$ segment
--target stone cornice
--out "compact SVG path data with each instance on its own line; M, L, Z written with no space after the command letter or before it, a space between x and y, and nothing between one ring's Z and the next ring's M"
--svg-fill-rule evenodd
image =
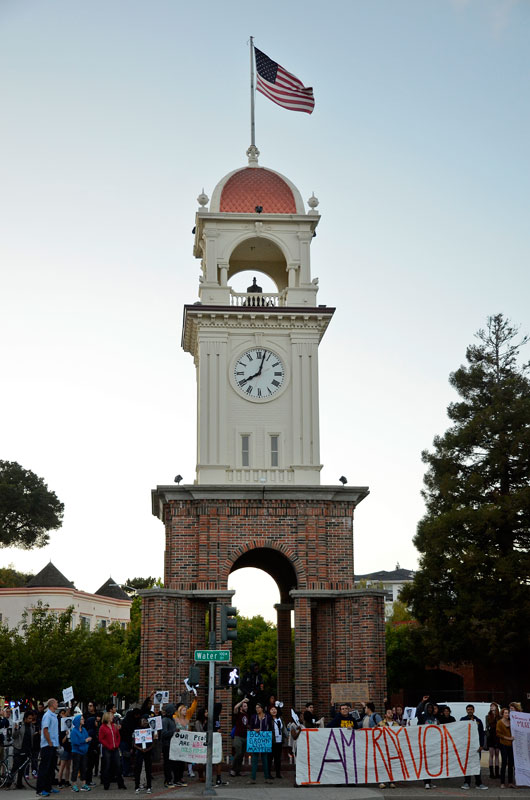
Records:
M204 304L185 305L183 311L182 347L186 352L195 353L198 327L226 329L263 328L265 323L268 330L283 330L288 331L317 330L322 338L335 311L334 307L279 306L246 308L239 306L205 305Z
M152 514L163 520L163 505L169 502L206 500L207 501L226 500L230 501L253 500L263 501L272 500L284 500L312 502L352 503L357 506L369 493L369 487L339 486L294 486L290 487L256 486L249 487L220 485L193 485L161 485L152 491Z
M360 589L329 590L325 589L300 589L290 590L289 595L294 599L297 597L315 599L321 599L347 597L362 597L366 596L375 597L385 597L385 592L380 589L369 589L364 588Z
M213 602L219 599L231 600L236 590L219 590L215 589L209 590L181 590L159 587L154 587L145 590L141 590L137 593L143 598L154 597L185 598L202 599Z

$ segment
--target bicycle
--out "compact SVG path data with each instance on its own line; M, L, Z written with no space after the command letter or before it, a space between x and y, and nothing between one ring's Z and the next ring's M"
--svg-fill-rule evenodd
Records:
M23 770L23 780L31 790L36 790L37 779L36 772L33 768L32 759L32 755L25 755L22 763L14 771L10 766L7 760L0 762L0 788L9 788L16 785L18 771Z

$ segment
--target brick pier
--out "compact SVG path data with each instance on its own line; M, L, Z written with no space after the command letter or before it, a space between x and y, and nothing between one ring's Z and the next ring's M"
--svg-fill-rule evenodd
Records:
M142 591L142 627L141 690L144 695L153 688L169 688L172 698L180 694L195 649L205 647L205 617L210 601L230 603L233 592L227 590L228 577L235 568L252 567L263 569L275 579L280 591L280 603L276 605L278 632L278 697L300 710L309 699L314 701L317 715L329 714L330 684L358 682L367 685L370 697L380 708L386 691L386 675L384 629L384 599L382 591L354 589L353 540L353 518L355 506L368 494L368 489L352 487L243 487L195 486L162 486L153 491L153 513L165 523L165 588ZM291 658L291 613L294 609L295 635L294 664ZM219 699L229 702L228 692Z

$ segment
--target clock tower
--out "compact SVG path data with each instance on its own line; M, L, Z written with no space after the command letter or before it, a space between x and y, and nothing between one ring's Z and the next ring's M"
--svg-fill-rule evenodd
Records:
M203 193L197 198L200 205L196 215L194 254L201 264L198 304L184 306L183 348L192 354L197 372L197 483L238 485L269 484L280 486L319 485L320 477L318 370L318 347L335 309L317 305L318 280L311 275L310 247L319 219L316 197L309 198L307 212L298 189L282 174L258 165L258 151L250 149L248 166L230 172L215 187L211 200ZM255 277L246 291L236 293L230 284L235 275L244 270L265 273L276 286L276 292L263 292Z
M368 494L368 487L320 485L318 347L335 310L317 303L318 280L311 275L310 247L319 221L318 200L312 195L306 211L299 191L284 175L259 165L256 147L250 147L248 165L226 175L216 186L210 200L202 191L195 222L194 256L200 260L199 301L185 306L182 345L194 358L197 381L197 465L194 483L159 486L152 492L152 511L165 525L164 587L142 591L141 685L147 694L154 686L168 688L172 702L180 693L195 649L205 648L205 620L212 603L231 603L230 574L248 566L266 571L278 585L280 601L276 606L278 697L298 709L312 699L318 716L328 712L330 702L372 700L380 707L386 690L385 659L384 593L378 589L358 588L354 585L353 518L356 507ZM236 292L233 278L244 271L253 276ZM275 291L263 291L261 274L269 277ZM227 716L223 728L229 729L229 694L222 701Z

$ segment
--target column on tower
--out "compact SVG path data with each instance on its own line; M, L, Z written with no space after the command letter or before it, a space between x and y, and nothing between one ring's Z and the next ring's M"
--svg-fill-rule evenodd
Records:
M278 698L286 704L292 704L293 700L293 674L291 613L294 609L294 604L290 603L279 603L274 606L277 612L277 664L278 684L277 688Z

